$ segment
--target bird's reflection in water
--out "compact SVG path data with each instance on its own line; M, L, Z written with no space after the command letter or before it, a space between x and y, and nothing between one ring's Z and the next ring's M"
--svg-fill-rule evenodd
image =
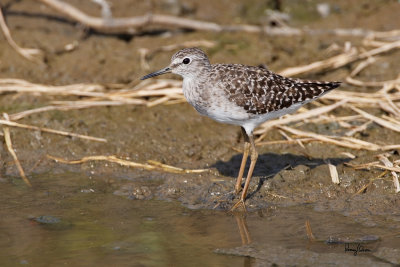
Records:
M241 236L242 246L244 246L248 245L252 242L250 234L247 223L246 214L244 213L233 213L234 216L236 220L239 230L240 238ZM244 257L243 267L249 267L253 266L251 257Z
M235 218L237 222L238 227L242 242L242 245L247 245L251 243L252 242L251 240L250 231L249 233L246 217L244 213L234 213Z

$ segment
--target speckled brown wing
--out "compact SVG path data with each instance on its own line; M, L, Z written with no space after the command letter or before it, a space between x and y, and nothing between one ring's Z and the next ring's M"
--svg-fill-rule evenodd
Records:
M266 69L248 66L234 64L230 65L224 65L214 65L216 76L222 81L225 86L224 90L227 94L229 100L242 107L249 113L256 114L263 114L290 107L294 104L308 101L318 97L332 89L336 88L341 84L338 82L325 82L304 80L287 78L272 72Z

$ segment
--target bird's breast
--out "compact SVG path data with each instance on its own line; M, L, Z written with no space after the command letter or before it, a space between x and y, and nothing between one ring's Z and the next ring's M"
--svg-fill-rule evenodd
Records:
M201 114L223 123L234 124L240 125L242 120L248 119L249 115L243 108L236 105L231 101L228 98L225 92L216 84L208 83L207 87L204 83L198 83L190 79L185 78L183 82L183 93L188 102Z
M204 86L204 84L197 82L196 83L193 79L187 78L186 77L183 81L183 93L188 102L200 113L204 115L207 115L207 111L210 107L211 102L209 98L210 98L209 91Z

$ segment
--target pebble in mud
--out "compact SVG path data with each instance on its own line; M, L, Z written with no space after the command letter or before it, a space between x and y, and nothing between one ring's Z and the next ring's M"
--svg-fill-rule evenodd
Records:
M114 190L114 195L123 196L133 200L139 200L150 199L154 196L148 186L139 186L135 184L126 184L122 186L121 187L121 188L115 191Z
M65 220L62 220L58 217L57 217L50 215L43 215L41 216L36 216L38 217L30 216L28 217L30 220L35 222L49 230L62 230L69 229L72 225L73 224Z
M42 215L44 216L40 216L31 218L29 218L39 223L44 224L56 224L61 222L61 220L60 218L49 215Z

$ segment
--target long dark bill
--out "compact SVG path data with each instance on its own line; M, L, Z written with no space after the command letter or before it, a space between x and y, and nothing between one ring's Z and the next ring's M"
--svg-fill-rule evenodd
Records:
M153 77L167 73L170 73L171 71L172 70L168 67L164 68L160 70L154 72L146 75L141 78L140 80L143 80Z

